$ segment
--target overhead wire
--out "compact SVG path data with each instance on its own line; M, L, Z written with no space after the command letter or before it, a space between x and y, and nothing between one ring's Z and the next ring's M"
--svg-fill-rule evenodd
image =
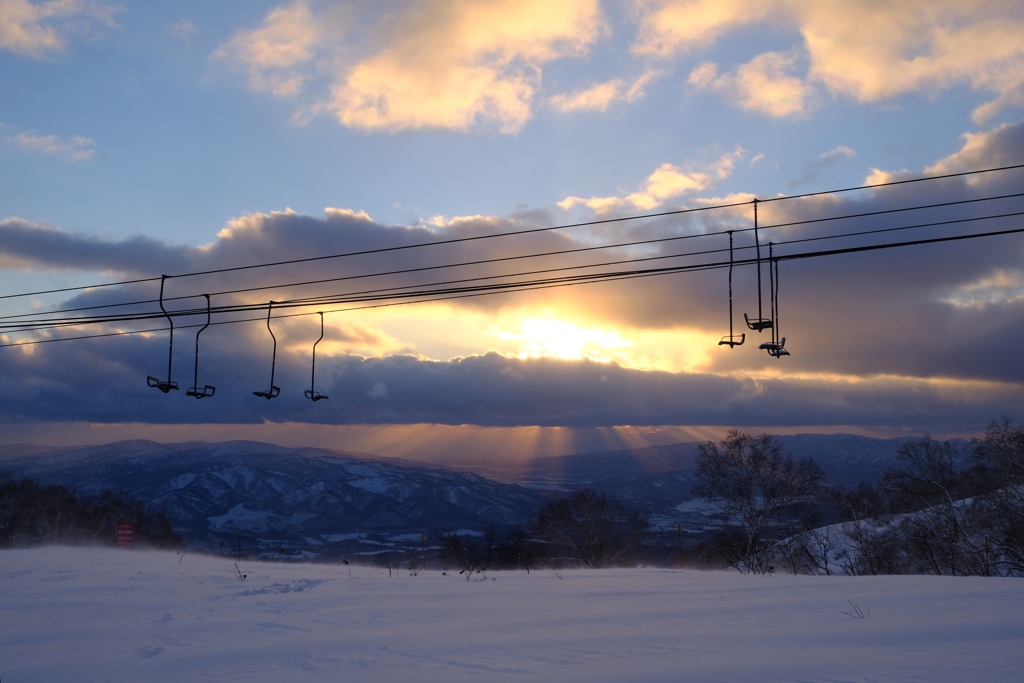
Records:
M546 269L459 279L413 285L406 285L347 293L343 295L334 294L290 300L309 303L336 300L340 296L347 297L416 288L429 287L477 281L609 266L672 258L679 258L725 252L724 248L711 250L628 259ZM115 316L94 316L28 321L21 319L0 326L9 331L27 331L93 323L148 319L149 313ZM775 243L779 245L831 239L835 239L918 228L1024 215L1024 211L990 216L973 217L906 226L791 240ZM241 310L235 306L217 307L217 313ZM174 312L179 316L187 316L197 313L192 308ZM364 276L351 276L347 278L337 278L337 280L356 279ZM255 291L267 287L255 287L245 291ZM423 269L407 269L411 272Z
M526 291L631 279L691 271L707 270L728 267L729 262L714 263L606 273L528 282L520 282L446 290L430 290L383 298L391 303L379 303L348 309L341 309L322 312L329 313L449 300L522 291ZM829 256L903 247L1024 233L1024 227L985 233L952 236L894 243L860 246L776 256L775 260L788 260ZM297 301L274 302L278 308L311 307L312 303ZM253 304L231 308L233 313L264 309L264 304ZM145 331L121 331L116 333L82 336L77 339L136 334ZM342 296L332 300L323 300L316 303L359 303L367 300L351 299ZM127 320L143 320L163 317L163 313L141 317L105 320L100 322L117 322ZM49 343L58 339L1 344L1 347ZM261 317L241 320L219 321L212 324L232 324L265 319ZM752 265L756 263L756 259L735 260L733 265ZM276 316L276 318L297 317L316 313L297 313ZM412 301L392 301L394 298L434 297ZM176 316L197 315L196 311L170 313ZM162 331L166 328L158 328L147 332ZM436 297L437 293L450 296ZM74 339L61 337L61 341ZM195 327L200 325L180 326Z
M293 264L435 246L568 229L635 220L710 211L747 205L752 202L745 201L611 218L561 225L456 238L320 256L244 265L175 274L168 278L181 278ZM1024 168L1024 163L1005 166L876 183L756 200L762 202L773 202L887 187ZM102 283L5 295L0 295L0 299L6 299L126 285L160 280L159 276L107 283Z
M620 243L576 248L452 263L311 280L218 291L210 294L215 296L271 290L409 273L495 263L610 249L640 246L705 237L712 237L732 232L736 233L753 231L753 228L734 228L729 230L681 235ZM960 205L1022 197L1024 192L988 197L967 199L836 216L832 216L761 226L760 230L805 225L833 221ZM156 303L157 299L148 299L21 314L5 316L0 316L0 320L23 319L31 317ZM877 231L866 231L810 238L806 241L854 236L896 230L935 226L970 221L1019 215L1019 213L998 214L1000 215L929 223ZM201 297L198 293L173 297L164 297L165 302ZM747 249L752 247L743 246L736 249Z

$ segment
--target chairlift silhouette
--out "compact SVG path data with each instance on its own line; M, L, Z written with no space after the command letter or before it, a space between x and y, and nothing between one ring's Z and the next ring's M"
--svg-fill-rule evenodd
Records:
M328 399L329 397L320 393L315 390L315 365L316 347L324 336L324 323L323 312L318 312L321 324L321 334L317 341L313 344L312 357L311 388L304 392L305 397L315 402L324 399Z
M756 251L758 291L758 315L757 319L751 320L745 312L744 316L747 326L751 329L760 332L764 330L773 328L773 319L764 319L762 305L762 277L761 256L758 232L758 212L757 208L758 200L754 198L753 202L754 216L754 231Z
M273 333L270 325L270 321L273 301L270 301L268 306L267 327L273 340L272 366L271 370L270 387L269 391L253 391L254 395L265 398L268 400L278 396L280 392L280 388L274 385L274 377L276 362L276 337Z
M729 239L729 248L730 256L729 275L728 279L729 285L728 289L729 293L729 322L730 332L728 336L723 337L718 343L718 345L727 345L731 348L743 344L745 340L745 333L741 333L739 341L737 341L733 332L733 305L732 284L733 262L733 231L728 231Z
M774 324L772 328L772 341L759 345L759 349L766 350L770 356L777 358L792 355L785 348L786 338L779 336L778 311L778 292L779 288L778 277L778 262L773 256L773 245L769 242L769 265L770 287L771 313Z
M165 281L170 276L162 275L161 281L159 303L161 309L167 318L170 330L169 345L168 372L168 379L164 381L152 376L147 376L147 383L149 387L157 388L164 393L168 393L171 390L178 390L179 388L176 382L171 381L173 354L173 334L174 328L172 318L166 310L163 303L164 289Z
M186 391L186 396L194 397L198 399L213 396L216 388L214 386L206 385L200 390L198 383L199 337L203 331L209 327L211 319L211 315L210 294L202 294L206 298L207 312L207 323L196 333L195 356L195 365L193 386Z

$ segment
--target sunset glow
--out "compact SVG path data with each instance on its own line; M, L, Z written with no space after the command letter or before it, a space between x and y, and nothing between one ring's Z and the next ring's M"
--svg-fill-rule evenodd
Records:
M549 357L578 360L583 358L603 362L628 359L628 353L618 350L633 347L633 342L623 339L619 334L598 329L585 329L563 320L536 318L522 320L518 332L505 332L497 331L493 333L498 338L521 343L518 357Z
M43 439L57 423L103 434L201 430L244 437L259 426L284 436L303 424L393 452L438 451L463 428L518 430L515 441L531 451L567 448L555 430L589 429L607 444L621 441L619 430L685 430L761 424L792 429L976 434L988 420L1018 411L1024 378L1012 341L1024 334L1024 244L1014 230L1024 203L1016 194L1024 173L1024 8L997 0L896 3L708 0L393 3L384 7L341 0L283 0L260 6L235 0L206 5L0 0L0 168L5 190L0 226L1 339L10 344L0 374L17 401L0 411L4 428ZM184 401L193 380L218 387L214 399ZM153 392L146 378L172 374L181 394ZM272 374L279 400L256 398ZM313 382L329 401L305 400Z

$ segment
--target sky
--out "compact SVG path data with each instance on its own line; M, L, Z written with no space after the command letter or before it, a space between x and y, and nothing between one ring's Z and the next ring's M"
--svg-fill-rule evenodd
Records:
M0 409L0 441L66 445L144 437L162 441L244 438L420 458L467 450L497 457L527 451L548 455L717 437L730 427L787 432L972 435L1002 416L1024 419L1024 369L1017 350L1024 327L1024 235L1011 235L779 262L779 329L790 355L775 359L757 347L772 337L743 327L743 314L758 315L757 266L742 263L733 270L734 334L747 333L744 346L719 346L730 324L727 268L362 310L350 305L296 307L266 330L267 303L578 266L576 273L729 261L726 231L734 230L736 260L752 259L753 198L762 226L968 200L973 203L766 229L759 236L784 255L885 242L954 236L1018 228L1024 168L836 193L831 190L1024 164L1024 7L1009 2L739 0L263 2L0 1L0 296L139 279L135 284L0 299L0 313L14 320L64 309L149 301L119 310L158 312L159 277L386 248L375 254L166 279L168 310L199 310L210 292L213 306L249 305L249 313L213 313L218 324L202 334L199 373L195 372L195 326L174 333L173 378L182 388L165 394L146 385L167 375L167 321L117 322L3 334L0 373L10 398ZM849 237L786 245L785 241L944 222L876 237ZM217 387L212 399L185 397L194 380ZM269 389L271 356L280 397L267 401L251 393ZM312 348L321 330L316 310L327 310L312 376ZM53 339L142 330L147 332L57 342ZM176 317L176 325L203 325L206 315ZM699 211L632 220L616 219L694 209ZM470 237L478 239L429 247L415 245ZM309 402L306 388L331 397ZM765 280L761 308L772 308Z

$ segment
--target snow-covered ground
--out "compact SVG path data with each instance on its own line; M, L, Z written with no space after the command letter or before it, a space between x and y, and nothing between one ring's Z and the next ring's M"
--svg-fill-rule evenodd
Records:
M643 569L489 574L483 581L429 571L415 576L357 567L334 565L243 562L244 582L233 576L231 560L207 556L108 549L46 548L0 551L0 678L5 683L193 681L417 681L631 681L878 683L894 681L978 683L1024 681L1024 583L1020 579L913 576L856 577L790 576L752 577L731 573ZM870 615L858 620L848 600Z

